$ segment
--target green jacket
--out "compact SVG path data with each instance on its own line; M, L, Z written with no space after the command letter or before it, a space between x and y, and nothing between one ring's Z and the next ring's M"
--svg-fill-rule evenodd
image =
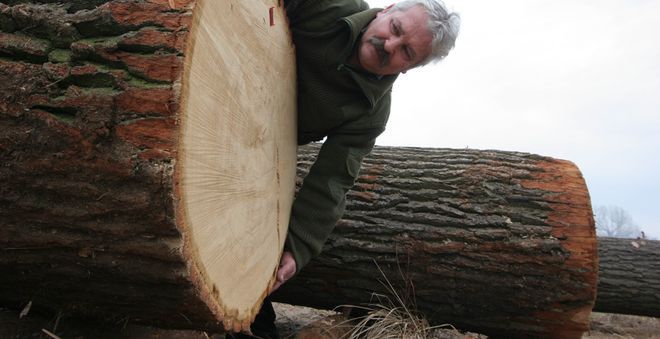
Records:
M347 63L357 44L362 30L373 20L380 9L369 9L367 4L360 0L290 0L285 3L296 50L298 91L298 144L304 144L327 137L318 155L294 201L285 248L292 252L299 270L320 253L324 243L344 211L346 194L357 178L363 157L372 151L376 137L384 131L390 110L391 88L397 76L379 76L353 69Z

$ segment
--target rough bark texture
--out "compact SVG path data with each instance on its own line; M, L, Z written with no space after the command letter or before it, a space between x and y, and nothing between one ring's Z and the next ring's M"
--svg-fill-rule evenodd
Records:
M600 256L598 292L594 310L600 312L630 314L656 317L660 317L660 241L656 241L641 239L630 239L598 238L599 258Z
M176 156L177 114L180 103L180 86L186 41L190 26L193 1L85 1L0 1L0 303L20 307L31 301L34 308L45 307L59 310L178 327L218 328L217 318L201 300L192 283L181 248L183 240L175 222L172 172Z
M588 329L588 320L596 296L597 256L594 224L588 192L579 170L570 162L522 153L491 151L378 147L365 160L358 181L348 196L348 204L344 217L337 225L322 254L277 293L276 300L315 307L334 307L338 305L369 302L373 291L388 294L381 282L386 276L405 299L415 301L417 307L434 324L450 323L459 328L499 337L533 337L578 338ZM312 145L299 150L299 170L302 177L319 149ZM375 263L384 271L381 275Z

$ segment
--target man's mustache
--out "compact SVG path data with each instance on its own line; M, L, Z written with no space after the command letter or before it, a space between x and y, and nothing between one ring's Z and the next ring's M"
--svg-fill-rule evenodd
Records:
M385 67L389 65L390 59L389 53L386 52L384 48L385 41L386 40L371 36L367 41L374 46L380 60L380 67Z

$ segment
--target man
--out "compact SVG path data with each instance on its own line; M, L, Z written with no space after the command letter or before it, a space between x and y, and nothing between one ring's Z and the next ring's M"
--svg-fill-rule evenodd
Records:
M289 279L321 251L323 244L344 212L346 192L354 185L363 157L372 150L377 136L383 132L389 115L392 85L399 74L419 66L444 58L454 45L459 27L459 17L434 0L407 0L383 9L370 9L363 0L284 0L296 50L298 90L298 141L300 145L326 138L317 157L294 201L285 248L278 271L274 290ZM272 307L268 298L252 327L254 335L266 338L277 338Z

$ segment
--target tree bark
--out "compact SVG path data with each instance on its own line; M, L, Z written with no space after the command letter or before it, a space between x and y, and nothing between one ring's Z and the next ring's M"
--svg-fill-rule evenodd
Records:
M594 222L585 182L576 166L567 161L516 152L378 147L365 159L360 176L349 195L346 211L327 243L322 254L303 269L301 273L277 292L276 300L300 305L329 308L345 304L354 305L373 301L372 292L390 295L382 282L388 278L402 298L412 303L434 324L450 323L459 328L498 337L532 337L579 338L588 328L588 321L596 294L597 256ZM318 150L318 146L299 148L299 177L303 176Z
M295 59L283 9L275 1L157 0L95 0L43 1L10 0L0 2L0 305L20 307L32 301L32 308L90 314L105 318L146 322L160 326L241 330L249 325L273 279L286 232L287 204L292 200L295 172Z
M656 317L660 317L660 241L640 239L619 239L598 237L599 258L600 256L598 291L594 310L600 312L628 314Z

